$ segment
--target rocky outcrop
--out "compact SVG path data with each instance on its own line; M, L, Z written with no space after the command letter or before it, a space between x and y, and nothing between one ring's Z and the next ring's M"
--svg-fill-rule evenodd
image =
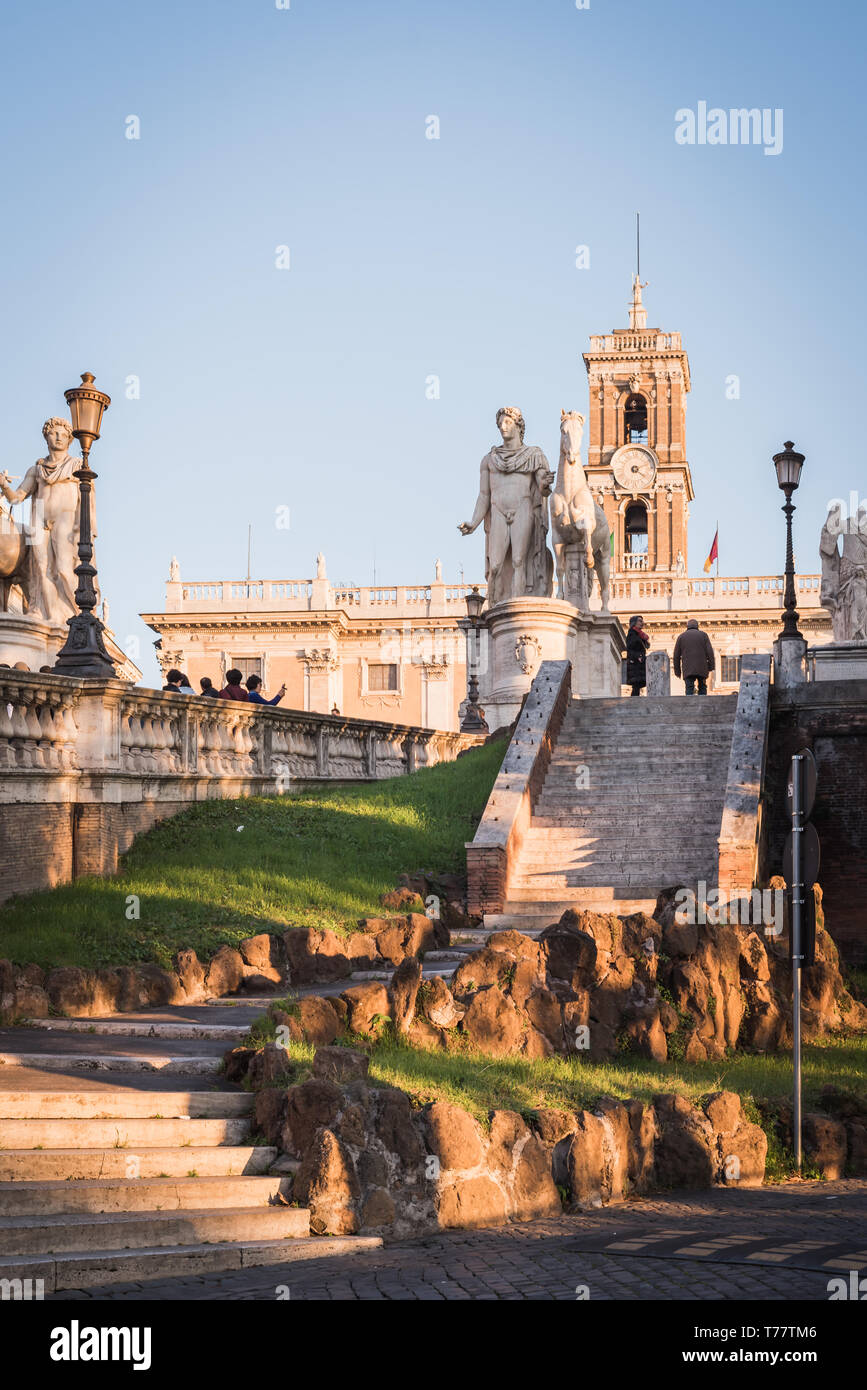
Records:
M468 1045L492 1056L586 1056L595 1060L629 1053L658 1062L717 1060L736 1047L765 1053L791 1044L791 975L785 947L766 941L753 928L678 923L673 914L663 911L666 927L644 912L622 917L604 913L568 911L535 941L514 930L492 932L484 946L463 959L448 986L440 976L423 981L417 957L407 957L395 972L389 989L373 983L347 989L341 996L352 1032L370 1035L386 1018L416 1048L461 1050ZM846 991L834 942L821 927L817 933L817 963L803 972L804 1035L808 1040L838 1029L867 1029L867 1009ZM293 1026L292 1036L317 1043L326 1039L303 1020Z
M312 1076L282 1090L264 1079L256 1096L255 1117L266 1141L281 1148L295 1171L292 1199L311 1207L311 1228L320 1233L345 1234L360 1232L400 1236L439 1228L476 1227L555 1216L565 1207L576 1210L619 1202L630 1195L662 1189L761 1184L768 1141L763 1130L744 1116L739 1097L729 1091L709 1095L698 1108L679 1095L660 1095L650 1104L602 1098L593 1109L577 1113L539 1109L524 1116L505 1110L493 1111L486 1126L458 1105L442 1100L417 1107L402 1090L370 1084L367 1055L341 1046L316 1051ZM276 1064L270 1061L260 1073L271 1076Z
M349 977L356 971L388 968L421 957L426 951L449 944L449 932L442 921L411 910L403 915L361 919L361 931L340 938L333 931L295 928L278 935L264 932L241 941L237 949L224 944L205 965L189 947L177 951L171 971L151 964L96 970L73 967L57 968L46 973L35 965L16 966L0 959L0 1026L53 1013L73 1017L96 1017L148 1007L197 1002L243 992L258 994L300 984L325 983ZM417 895L404 889L395 890L401 901L417 902ZM325 1041L316 1032L309 1034L311 1042Z

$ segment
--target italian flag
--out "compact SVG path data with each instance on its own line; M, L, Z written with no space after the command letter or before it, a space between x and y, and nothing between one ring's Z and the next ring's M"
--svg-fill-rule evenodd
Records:
M714 561L718 561L718 527L717 527L709 554L704 564L704 573L710 573Z

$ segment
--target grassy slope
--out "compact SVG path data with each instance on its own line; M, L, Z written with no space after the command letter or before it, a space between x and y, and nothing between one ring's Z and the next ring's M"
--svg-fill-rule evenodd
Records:
M662 1064L629 1056L605 1061L553 1058L532 1061L520 1057L494 1058L470 1049L457 1054L416 1050L386 1034L376 1044L361 1043L370 1050L370 1076L377 1083L399 1087L422 1104L441 1099L459 1104L484 1123L493 1109L509 1109L524 1114L535 1108L549 1107L572 1111L591 1107L601 1096L648 1101L661 1092L679 1092L694 1102L713 1091L732 1090L753 1101L790 1099L792 1088L792 1059L789 1051L773 1055L736 1054L719 1061ZM825 1083L863 1095L867 1089L867 1038L859 1036L832 1038L819 1045L805 1045L803 1052L803 1092L806 1112L816 1104ZM292 1043L290 1054L300 1061L312 1061L313 1047ZM264 1036L274 1031L262 1022Z
M461 871L465 866L464 842L471 839L506 749L505 741L475 750L455 762L368 786L323 788L283 797L201 803L139 838L126 857L120 875L112 879L86 879L6 903L0 910L0 954L19 964L109 966L150 960L167 966L176 948L190 946L206 959L223 943L231 944L258 931L280 931L291 925L352 931L360 916L377 914L381 894L394 886L400 873L428 869L438 872ZM138 896L141 918L127 920L127 895Z

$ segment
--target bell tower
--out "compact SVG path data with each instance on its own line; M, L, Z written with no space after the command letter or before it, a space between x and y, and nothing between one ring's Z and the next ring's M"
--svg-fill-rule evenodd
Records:
M605 512L614 540L613 576L633 576L637 573L686 574L688 505L694 496L685 442L686 393L690 390L689 362L678 334L647 327L647 312L642 299L643 284L637 273L633 279L628 328L614 329L610 334L590 336L590 351L583 355L588 375L590 403L587 481Z

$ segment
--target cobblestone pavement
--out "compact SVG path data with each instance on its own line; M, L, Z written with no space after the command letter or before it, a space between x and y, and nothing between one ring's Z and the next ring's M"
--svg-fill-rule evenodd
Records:
M57 1294L55 1300L276 1300L574 1300L580 1296L595 1300L828 1300L828 1279L856 1270L867 1274L867 1180L852 1180L835 1183L798 1183L752 1190L717 1190L638 1200L594 1212L488 1230L446 1232L361 1253L249 1269L245 1271Z

